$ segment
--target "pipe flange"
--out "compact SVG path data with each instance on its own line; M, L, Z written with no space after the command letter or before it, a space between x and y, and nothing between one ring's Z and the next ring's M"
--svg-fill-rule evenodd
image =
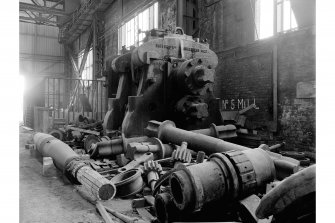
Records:
M193 176L191 172L183 165L179 165L176 167L177 171L173 172L170 177L169 180L169 184L171 188L172 195L174 203L179 210L183 210L187 211L189 210L193 210L197 211L202 209L203 204L202 199L204 196L204 192L202 189L200 190L196 190L197 188L203 188L200 186L201 182L199 178ZM179 194L179 193L175 194L173 188L173 181L177 181L180 186L182 187L182 192L186 186L179 181L178 173L179 175L180 173L185 174L190 181L190 184L192 188L190 191L193 191L191 197L186 198L183 194ZM188 200L192 200L193 201L188 204L185 203L185 198ZM181 199L177 197L181 196ZM189 187L188 190L190 189Z
M121 173L112 178L111 181L115 185L116 189L116 197L124 198L128 198L138 193L143 189L144 185L144 183L141 175L142 171L139 169L131 169L129 170Z
M209 157L210 161L216 162L221 168L221 169L227 178L226 178L228 182L227 183L227 191L228 191L227 195L229 199L232 199L238 197L239 189L239 184L238 175L233 165L229 159L223 154L225 153L214 153ZM217 158L220 161L216 161ZM221 165L224 164L224 165L222 168Z
M240 182L240 188L239 186L240 192L240 197L242 197L245 195L251 194L255 192L257 188L256 174L255 173L253 166L251 162L248 158L242 151L237 151L234 150L224 153L233 164L237 173L238 173L238 177Z
M162 142L158 138L152 137L153 138L149 138L147 141L154 145L157 145L159 148L158 152L156 153L157 157L156 159L161 159L165 158L165 148Z
M169 126L176 127L175 123L173 121L167 120L163 122L162 122L158 128L158 133L157 135L160 140L164 141L164 139L162 137L162 130Z

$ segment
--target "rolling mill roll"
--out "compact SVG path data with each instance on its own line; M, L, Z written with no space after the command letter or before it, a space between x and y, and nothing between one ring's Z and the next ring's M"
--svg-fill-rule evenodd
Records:
M50 135L42 133L36 133L33 137L34 142L38 151L42 154L43 157L50 157L53 159L55 166L63 172L73 180L77 181L85 187L94 196L99 199L106 200L110 199L114 197L116 192L115 186L111 182L94 170L83 161L78 154L77 154L66 144Z

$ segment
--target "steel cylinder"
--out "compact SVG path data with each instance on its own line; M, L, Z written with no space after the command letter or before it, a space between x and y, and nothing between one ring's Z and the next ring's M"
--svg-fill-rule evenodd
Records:
M178 166L179 170L171 174L169 181L173 198L175 203L179 210L195 211L200 210L204 204L217 200L230 201L247 196L254 193L260 188L264 186L269 182L275 180L275 168L272 160L264 150L260 149L253 149L255 150L233 151L222 153L216 153L211 155L208 161L186 167L182 166Z
M175 124L171 121L165 121L161 123L158 129L158 138L164 142L164 141L180 145L184 141L188 143L189 149L196 151L203 151L207 154L210 154L220 152L224 152L232 150L238 150L240 151L249 149L249 148L228 142L215 138L205 135L181 129L175 127Z
M53 160L57 168L58 168L71 177L75 179L81 184L94 196L98 199L107 200L114 197L116 190L114 185L104 177L94 170L84 162L81 160L80 156L75 153L68 145L50 135L42 133L36 133L33 138L36 146L38 150L42 155L44 157L51 157Z
M79 157L68 145L52 136L48 134L42 133L37 133L33 135L33 140L35 144L38 151L40 152L43 157L51 157L53 160L56 167L61 170L64 171L66 170L66 165L68 161L73 159L74 158Z
M90 156L92 157L90 158L101 157L105 157L109 156L118 155L124 153L123 142L122 138L118 138L120 139L115 139L107 141L99 142L96 143L92 145L91 150L92 152Z

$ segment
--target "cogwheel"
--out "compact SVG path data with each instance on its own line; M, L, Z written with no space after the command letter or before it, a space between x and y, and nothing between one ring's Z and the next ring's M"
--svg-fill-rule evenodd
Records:
M175 162L179 161L180 162L186 163L190 163L192 158L191 152L187 149L187 143L185 142L183 142L182 145L175 150L174 150L172 154L172 158L174 161Z
M162 172L162 168L161 166L158 162L151 160L149 161L144 163L144 167L143 169L146 174L153 171L158 173L160 176Z

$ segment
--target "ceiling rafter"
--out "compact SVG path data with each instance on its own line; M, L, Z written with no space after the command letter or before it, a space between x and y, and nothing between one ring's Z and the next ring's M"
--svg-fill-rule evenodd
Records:
M20 2L19 5L19 10L26 13L29 17L24 16L20 16L20 21L23 22L27 22L31 23L47 25L55 26L59 26L61 25L57 22L59 17L66 17L70 16L65 12L64 6L65 4L65 0L43 0L43 3L40 2L36 0L31 0L31 4L24 2ZM60 8L61 5L63 9L58 9ZM47 4L48 1L51 4Z

